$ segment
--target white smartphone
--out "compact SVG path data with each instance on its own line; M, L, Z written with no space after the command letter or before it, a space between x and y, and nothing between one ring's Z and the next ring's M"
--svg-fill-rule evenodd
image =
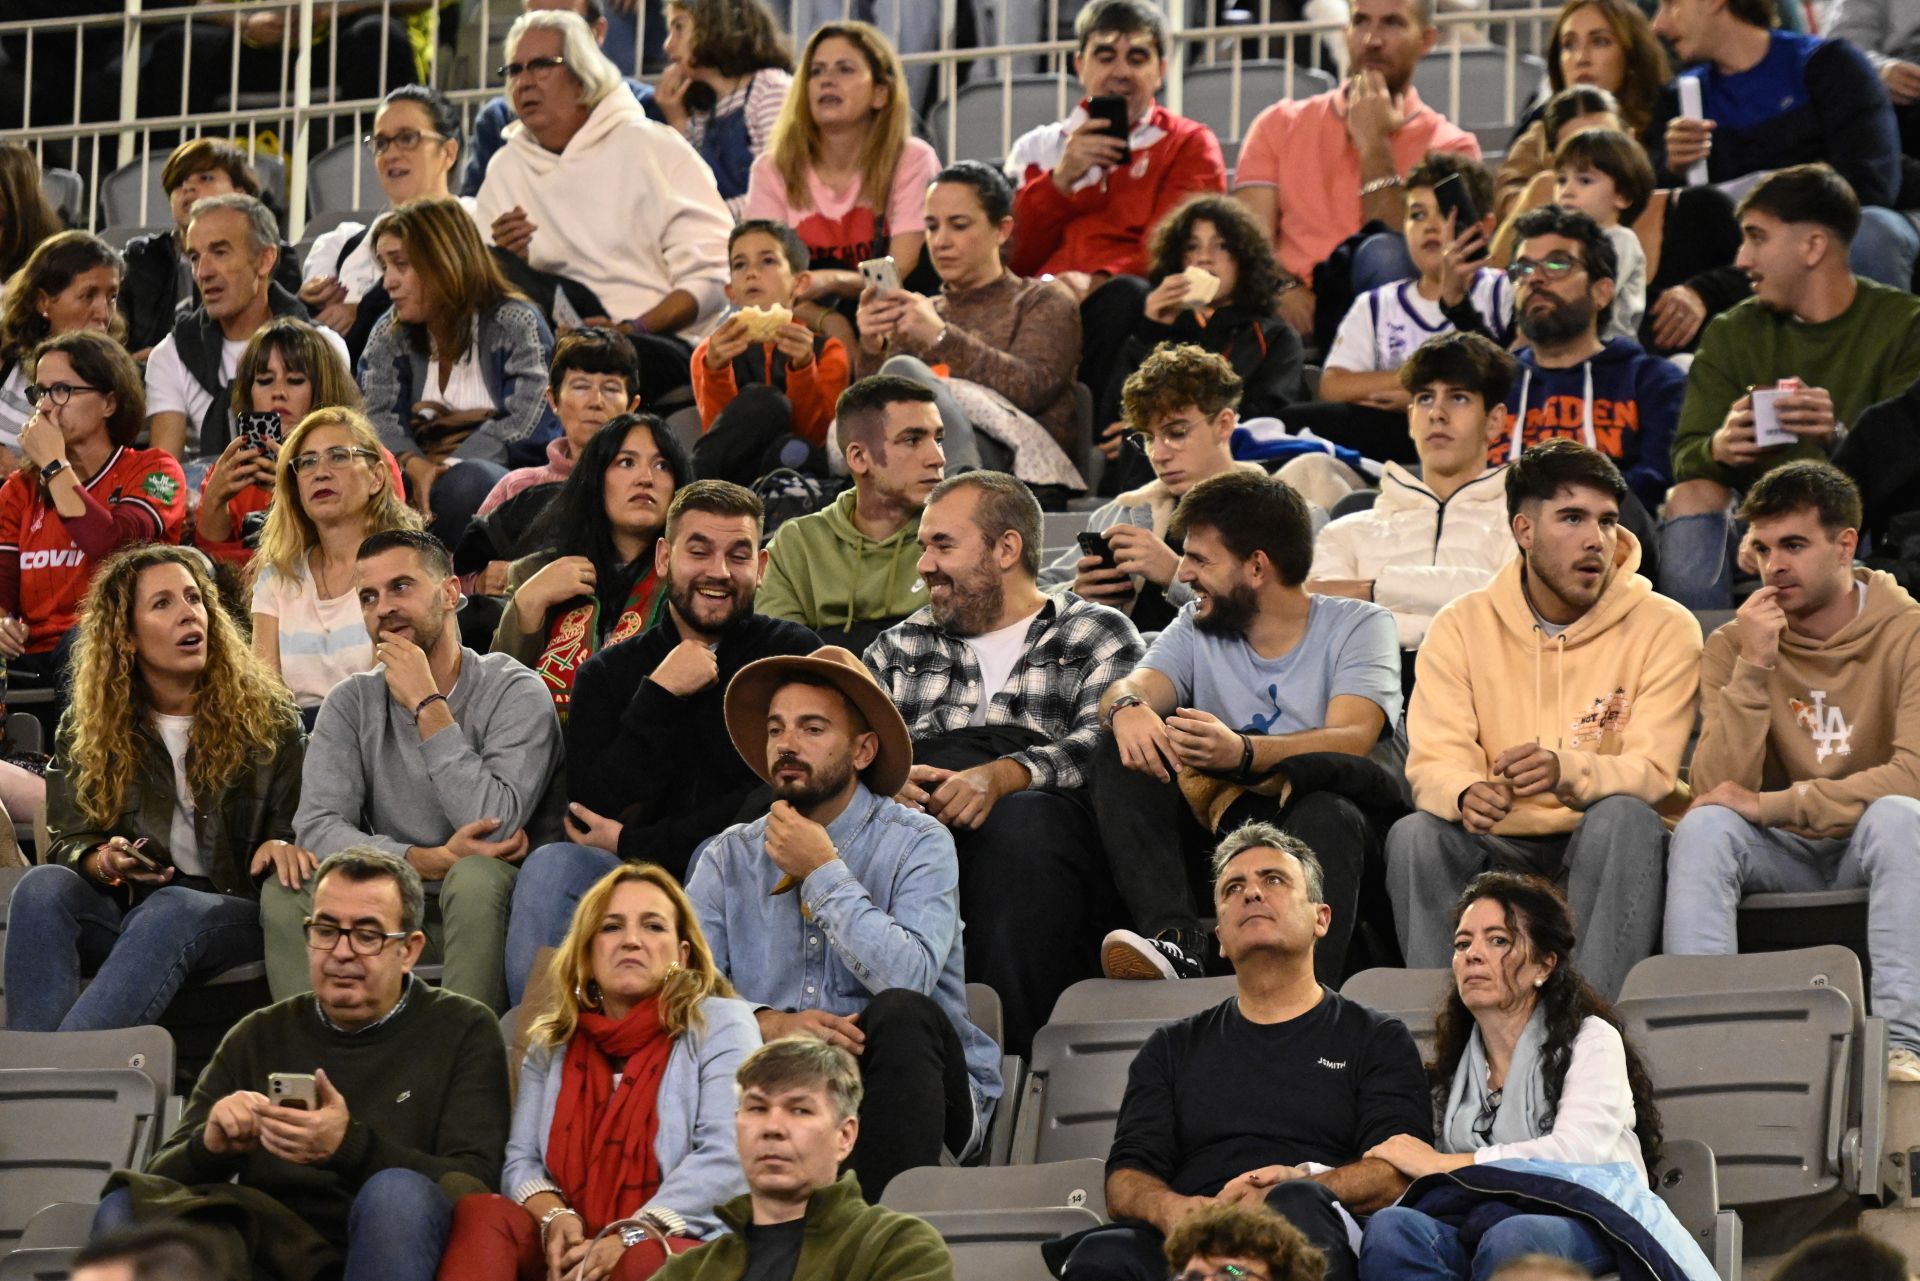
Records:
M313 1111L318 1109L318 1090L316 1078L311 1074L271 1073L268 1079L268 1096L273 1104L301 1110Z
M900 290L901 284L895 261L890 255L862 261L858 266L865 284L874 288L878 294Z
M1700 77L1687 75L1677 77L1677 84L1681 116L1697 119L1704 119ZM1709 180L1707 159L1703 158L1689 166L1686 175L1687 186L1705 186Z

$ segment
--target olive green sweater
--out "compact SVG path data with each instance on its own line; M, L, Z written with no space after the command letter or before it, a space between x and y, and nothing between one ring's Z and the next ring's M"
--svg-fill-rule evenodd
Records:
M803 1243L792 1281L953 1281L954 1271L949 1249L932 1226L912 1216L866 1204L855 1176L849 1172L833 1185L815 1192L808 1205ZM747 1247L740 1233L752 1221L751 1198L743 1196L716 1208L715 1213L730 1230L728 1234L673 1259L655 1275L655 1281L738 1281L747 1266Z

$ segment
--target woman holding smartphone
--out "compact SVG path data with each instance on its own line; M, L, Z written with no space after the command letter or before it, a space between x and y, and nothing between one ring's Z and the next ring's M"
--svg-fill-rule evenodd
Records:
M118 553L99 567L87 594L74 648L72 702L49 767L45 863L22 877L11 898L5 955L12 974L34 974L34 982L10 985L7 1022L15 1030L83 1030L155 1023L185 981L258 959L263 954L257 887L269 875L297 887L316 866L313 855L291 843L305 745L293 700L258 661L217 601L204 556L188 548L150 545ZM91 970L93 979L82 994L81 977Z

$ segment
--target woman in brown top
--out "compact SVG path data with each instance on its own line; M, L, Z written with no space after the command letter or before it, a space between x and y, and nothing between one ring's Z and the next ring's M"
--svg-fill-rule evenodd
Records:
M1062 449L1072 448L1075 420L1073 384L1081 348L1080 315L1072 295L1058 283L1020 278L1004 268L1002 251L1012 231L1012 189L1000 171L978 161L961 161L941 171L929 186L926 201L927 248L943 284L940 296L930 298L903 290L863 292L856 321L861 335L855 360L858 377L883 371L913 378L934 388L946 430L945 450L949 470L1007 462L1007 451L975 430L932 366L946 365L951 379L968 381L994 392L1041 426Z

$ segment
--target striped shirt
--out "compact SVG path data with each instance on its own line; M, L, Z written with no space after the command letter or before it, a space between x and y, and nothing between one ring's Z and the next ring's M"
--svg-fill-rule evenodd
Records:
M312 577L304 565L297 579L289 580L264 563L253 591L252 613L276 619L281 676L302 709L318 707L335 684L347 677L374 667L374 643L367 630L357 597L353 591L321 601Z

